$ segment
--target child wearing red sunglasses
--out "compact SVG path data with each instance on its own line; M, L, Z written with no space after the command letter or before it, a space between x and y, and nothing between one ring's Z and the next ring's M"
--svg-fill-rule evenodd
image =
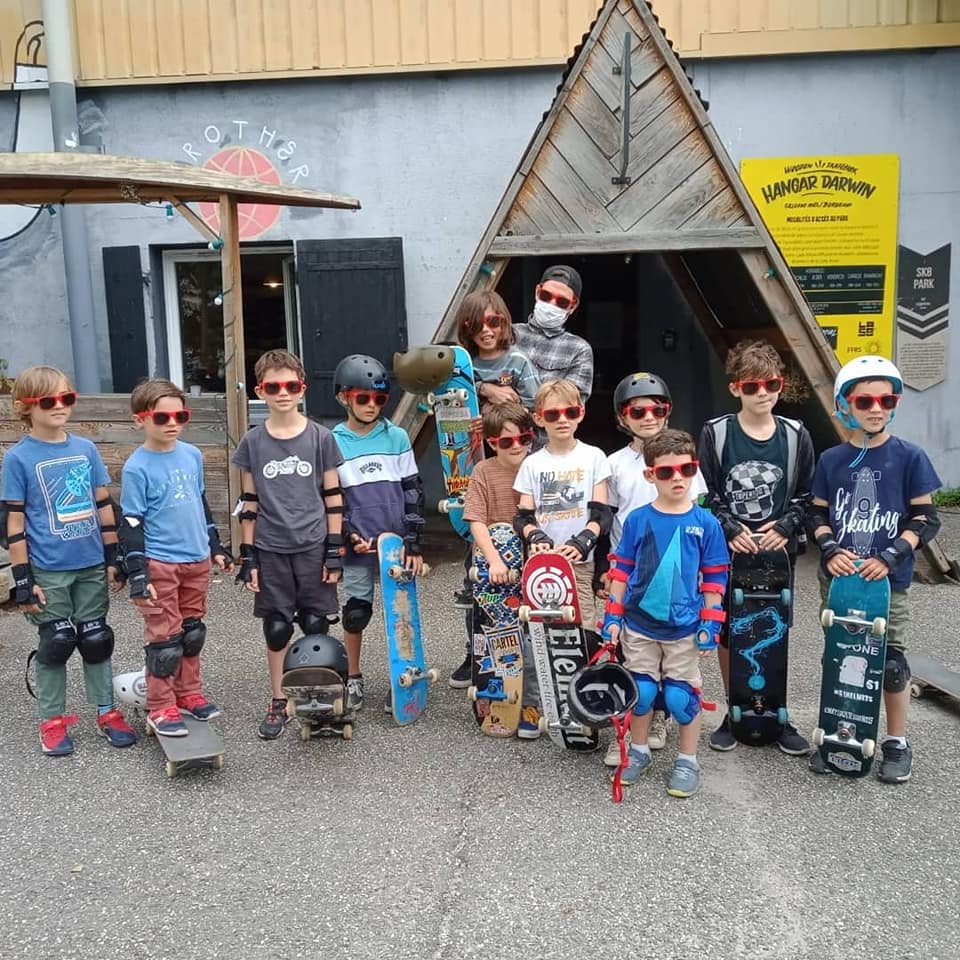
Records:
M740 402L740 412L711 419L704 425L699 439L698 456L708 490L705 504L719 520L731 552L752 553L786 547L791 559L791 589L794 565L810 499L814 464L813 445L808 431L800 421L774 415L773 410L780 397L784 383L782 358L770 344L762 341L741 341L730 350L725 361L730 394ZM779 750L789 755L805 755L810 749L808 741L788 721L778 741ZM737 747L727 715L711 735L709 745L713 750L728 751ZM720 634L719 664L725 690L729 687L729 648L726 630Z
M14 581L13 600L40 633L35 655L36 693L42 753L52 756L66 756L75 750L68 728L79 721L76 715L66 715L67 662L76 649L81 656L88 701L97 708L97 731L114 747L130 746L138 739L113 701L112 674L113 631L105 621L109 605L108 584L117 582L117 539L114 506L106 490L111 479L95 445L88 439L70 434L65 429L78 396L64 373L50 366L34 366L23 371L15 381L12 398L14 410L30 431L4 454L2 476L2 531L9 553Z

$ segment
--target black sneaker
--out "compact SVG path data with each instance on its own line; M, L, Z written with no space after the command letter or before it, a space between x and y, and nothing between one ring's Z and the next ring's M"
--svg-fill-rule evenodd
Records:
M468 610L473 610L474 598L472 589L464 586L454 594L454 606L459 609Z
M821 755L819 750L815 750L810 757L808 766L811 772L818 774L828 774L833 772L832 768L825 763Z
M910 779L912 770L912 749L909 744L901 747L897 741L887 739L881 744L882 757L878 771L878 778L881 782L890 783L902 783Z
M278 738L284 731L288 718L286 712L287 700L275 698L270 701L265 718L258 727L258 735L261 739L270 740Z
M472 682L472 662L473 658L467 653L463 662L449 677L448 684L452 689L462 689L470 686Z
M347 689L348 693L348 710L351 712L357 712L362 709L364 702L364 684L362 675L357 675L348 677Z
M726 714L721 724L711 735L708 742L710 748L714 750L724 752L732 750L736 747L737 741L732 733L730 724L729 715Z
M790 723L786 723L780 736L777 742L778 747L783 753L793 756L803 756L810 752L810 744L798 731L796 727Z

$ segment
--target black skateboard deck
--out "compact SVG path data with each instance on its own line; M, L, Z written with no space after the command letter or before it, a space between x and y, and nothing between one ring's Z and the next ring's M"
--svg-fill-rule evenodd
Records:
M950 697L956 701L960 701L960 673L949 668L927 656L917 653L909 652L908 661L912 674L910 686L911 695L916 698L922 697L929 689Z
M188 735L175 737L156 735L148 723L146 727L147 734L156 737L166 757L165 768L167 777L172 779L184 770L208 767L217 770L222 769L224 762L224 742L209 721L200 721L186 715L181 716L189 731Z

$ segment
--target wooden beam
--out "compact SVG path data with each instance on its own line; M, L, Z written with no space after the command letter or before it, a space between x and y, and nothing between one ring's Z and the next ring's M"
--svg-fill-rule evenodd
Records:
M236 503L241 492L240 470L232 464L233 455L241 437L248 429L248 409L245 376L245 347L243 317L241 262L239 240L238 203L235 197L225 194L220 199L219 207L220 223L224 245L221 252L224 344L226 393L227 407L228 498L230 504ZM240 524L234 519L231 525L231 541L236 547L240 542Z
M764 248L764 241L757 228L737 226L729 228L697 228L641 233L595 234L523 235L497 236L490 245L490 255L498 257L572 255L724 249Z
M208 226L204 220L198 215L184 202L175 196L170 196L167 200L176 212L192 226L202 236L209 241L214 241L219 239L217 233Z
M675 253L665 253L662 258L668 270L699 322L702 330L722 362L732 342L726 335L725 328L708 303L682 255Z

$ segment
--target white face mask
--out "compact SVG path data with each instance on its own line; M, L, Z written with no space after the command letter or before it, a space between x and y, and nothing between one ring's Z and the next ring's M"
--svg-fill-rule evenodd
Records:
M546 331L556 331L562 328L568 316L568 311L560 308L554 304L538 300L534 305L533 318L538 327Z

